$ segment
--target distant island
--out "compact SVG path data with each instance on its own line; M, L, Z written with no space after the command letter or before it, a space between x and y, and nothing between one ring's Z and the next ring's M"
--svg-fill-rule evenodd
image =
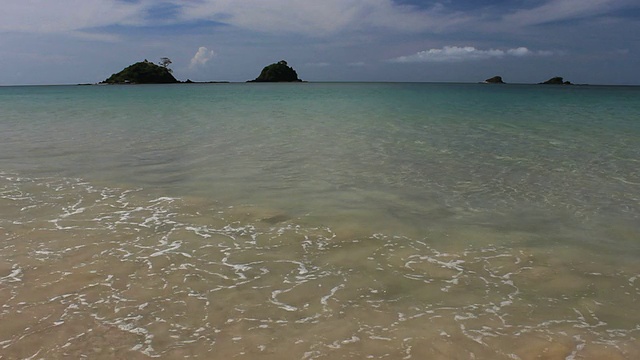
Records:
M552 78L546 81L538 83L538 84L547 85L573 85L572 83L568 81L564 81L563 77L552 77ZM482 82L482 83L487 84L506 84L503 80L501 76L494 76L492 77L487 79Z
M501 76L495 76L485 80L484 83L491 84L505 84Z
M289 67L285 60L282 60L277 63L271 64L263 68L260 74L257 78L253 80L249 80L248 82L301 82L296 72L293 68Z
M166 58L162 58L167 60L161 62L165 65L157 65L145 59L144 61L136 63L127 67L118 73L112 75L102 83L107 84L161 84L180 83L172 74L172 71L166 66L171 62Z
M172 61L167 58L161 58L160 64L155 64L145 59L144 61L138 62L125 68L121 71L112 75L100 84L163 84L184 83L188 84L201 83L228 83L228 81L219 81L195 82L189 79L183 82L179 81L173 76L172 71L168 66ZM285 60L282 60L264 67L259 76L255 79L246 82L302 82L297 73ZM568 81L564 81L563 77L556 76L537 84L552 85L574 85ZM494 76L483 81L482 83L489 84L505 84L501 76Z
M564 81L563 77L554 77L544 82L538 84L551 85L572 85L572 83L568 81Z
M155 64L147 60L135 63L112 75L100 84L163 84L184 83L188 84L201 83L229 83L226 81L195 82L189 79L183 82L179 81L173 76L172 71L168 66L172 61L167 58L162 58L159 64ZM297 72L287 64L286 60L282 60L276 63L264 67L259 76L255 79L247 82L303 82L298 77Z

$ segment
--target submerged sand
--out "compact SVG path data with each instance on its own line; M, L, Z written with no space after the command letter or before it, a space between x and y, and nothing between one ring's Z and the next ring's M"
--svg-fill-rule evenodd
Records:
M5 174L0 177L0 305L0 358L116 358L317 359L330 358L453 359L629 359L640 358L640 316L636 310L640 294L640 268L635 259L544 238L543 234L456 220L456 226L440 215L423 235L376 232L345 219L323 224L311 215L298 215L249 205L232 207L204 199L165 197L142 189L119 189L96 186L79 180L20 178ZM393 219L380 219L379 227L394 229ZM619 226L618 237L625 238L625 229ZM633 231L628 231L628 240L633 242Z

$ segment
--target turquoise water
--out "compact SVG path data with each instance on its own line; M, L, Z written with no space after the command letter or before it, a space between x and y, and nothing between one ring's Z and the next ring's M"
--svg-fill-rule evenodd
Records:
M636 310L640 291L640 87L620 87L453 84L379 84L305 83L301 84L209 84L205 85L0 87L0 232L5 233L0 249L0 322L0 353L11 357L96 357L231 358L440 358L444 359L635 358L639 355L640 316Z

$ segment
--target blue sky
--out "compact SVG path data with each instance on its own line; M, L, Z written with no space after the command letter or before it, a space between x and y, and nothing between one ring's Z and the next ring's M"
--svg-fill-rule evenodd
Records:
M636 0L451 0L431 1L407 0L3 0L0 18L0 85L23 84L65 84L99 82L128 65L146 59L156 62L162 57L172 58L174 74L178 79L243 81L255 78L264 65L284 59L295 68L302 79L312 81L402 81L477 82L498 74L511 83L537 83L557 75L576 83L607 84L640 84L640 3Z

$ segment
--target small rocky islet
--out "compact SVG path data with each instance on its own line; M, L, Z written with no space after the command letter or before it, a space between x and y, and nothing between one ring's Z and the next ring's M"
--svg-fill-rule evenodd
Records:
M545 85L574 85L569 81L564 81L563 77L555 76L557 77L553 77L546 81L538 83L538 84ZM492 77L487 79L482 82L482 83L489 84L506 84L501 76L494 76Z
M501 76L495 76L485 80L484 83L491 84L505 84Z
M538 84L549 85L571 85L573 84L569 81L564 81L563 77L554 77L550 79Z

